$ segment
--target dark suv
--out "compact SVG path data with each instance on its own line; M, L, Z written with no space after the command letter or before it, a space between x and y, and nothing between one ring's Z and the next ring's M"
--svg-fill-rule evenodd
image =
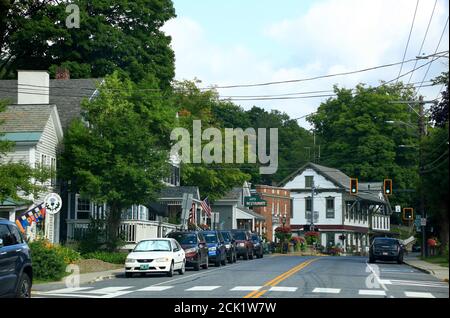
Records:
M253 259L254 255L254 245L251 239L251 234L249 231L243 230L232 230L231 232L235 241L236 241L237 251L237 256L238 258L242 256L244 260Z
M185 250L186 264L187 267L193 267L197 272L201 267L207 270L209 265L208 258L208 248L204 237L202 233L197 231L184 232L172 232L167 235L167 237L175 239L181 246Z
M225 244L226 249L227 259L229 263L235 263L237 260L236 243L230 231L220 231L223 237Z
M257 258L263 258L264 249L263 248L263 242L261 237L256 233L252 233L252 235L251 236L254 247L254 254L255 254Z
M403 263L404 250L402 246L398 240L393 238L382 237L374 238L370 246L369 253L369 263L373 263L379 260L391 261L395 261L399 264Z
M226 249L224 240L221 233L218 231L203 231L202 233L205 238L206 243L208 247L209 251L208 250L209 261L215 263L215 266L219 267L221 265L226 265Z
M15 224L5 219L0 219L0 297L11 297L28 298L31 296L32 279L32 268L30 252L29 248Z

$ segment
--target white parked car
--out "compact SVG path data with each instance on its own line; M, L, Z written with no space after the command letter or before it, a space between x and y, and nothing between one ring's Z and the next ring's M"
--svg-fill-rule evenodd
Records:
M125 264L125 273L126 277L132 277L133 273L166 273L169 277L173 276L174 271L178 271L179 275L183 275L185 271L185 252L176 240L171 238L158 238L140 241L133 250L127 257Z

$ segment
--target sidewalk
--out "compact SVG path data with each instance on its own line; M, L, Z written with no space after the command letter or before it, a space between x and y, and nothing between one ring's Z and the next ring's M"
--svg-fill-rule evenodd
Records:
M112 279L123 275L124 271L123 269L116 269L107 271L100 272L96 272L80 274L79 277L79 285L87 284L103 280ZM69 279L72 284L74 280L70 280L69 276L68 276L57 282L42 283L40 284L33 284L32 291L45 291L57 289L67 288L66 283L66 279Z
M449 279L449 268L427 262L420 259L419 257L411 255L412 256L406 256L404 259L404 263L419 270L426 272L434 276L439 279L448 283Z

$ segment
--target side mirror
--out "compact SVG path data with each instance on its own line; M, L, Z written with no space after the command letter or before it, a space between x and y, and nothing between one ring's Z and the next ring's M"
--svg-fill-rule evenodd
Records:
M4 246L3 239L0 238L0 248L2 248Z

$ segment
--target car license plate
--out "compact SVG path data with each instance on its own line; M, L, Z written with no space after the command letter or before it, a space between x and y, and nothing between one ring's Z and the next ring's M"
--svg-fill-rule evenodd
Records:
M143 264L145 265L140 265L140 270L148 270L149 269L149 265L147 264Z
M383 255L387 256L389 254L387 252L383 252Z

